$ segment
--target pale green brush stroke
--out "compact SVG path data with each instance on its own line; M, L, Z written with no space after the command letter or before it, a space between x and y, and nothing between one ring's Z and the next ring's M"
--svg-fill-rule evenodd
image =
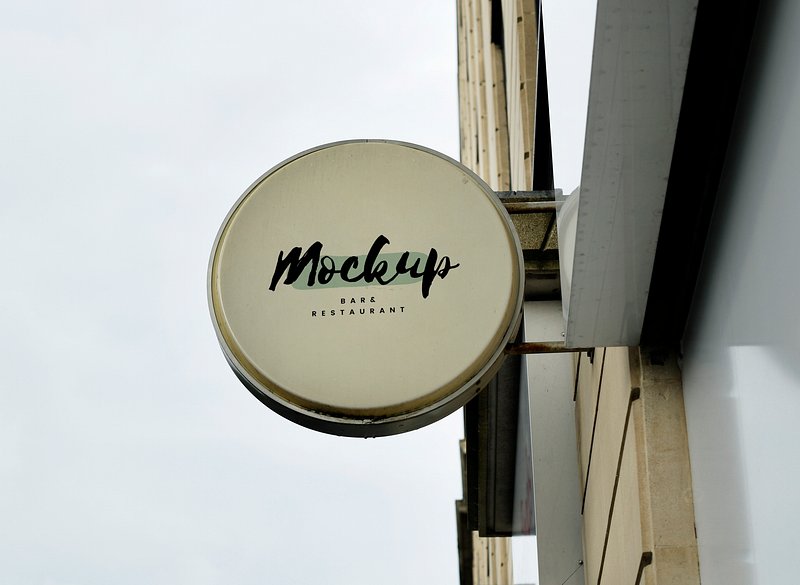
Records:
M291 286L299 290L311 290L341 288L376 286L381 284L376 280L369 284L364 281L352 283L343 280L339 274L335 274L329 283L323 284L316 281L313 287L308 286L308 277L312 267L310 262L303 271L301 275ZM386 261L389 267L395 267L404 253L386 253L377 255L375 266L381 261ZM419 281L421 277L413 277L409 274L398 275L391 283L391 286L412 284ZM410 252L406 266L413 266L416 259L420 258L419 269L423 270L428 257L426 253ZM350 256L330 256L338 268ZM361 254L358 258L358 265L355 271L361 271L367 256Z

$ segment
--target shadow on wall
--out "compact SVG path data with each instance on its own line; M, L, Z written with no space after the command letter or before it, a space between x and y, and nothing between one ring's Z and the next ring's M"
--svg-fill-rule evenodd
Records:
M691 455L701 570L704 582L749 585L786 582L791 570L785 559L793 558L798 518L795 495L788 490L800 480L794 448L800 441L800 429L794 420L800 410L800 317L796 302L800 285L800 224L800 199L796 196L800 175L796 152L800 152L800 71L795 60L800 52L800 4L790 0L763 1L761 5L730 149L684 345L684 388Z

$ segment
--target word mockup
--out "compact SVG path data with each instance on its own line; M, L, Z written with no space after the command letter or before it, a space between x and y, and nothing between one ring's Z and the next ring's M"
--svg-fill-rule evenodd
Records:
M418 252L388 253L382 254L382 249L391 241L384 235L378 235L365 256L331 256L322 254L323 244L319 241L314 242L304 253L301 247L294 247L287 254L283 249L279 252L274 272L268 289L274 292L283 277L282 284L293 285L297 288L364 286L374 285L407 284L420 280L422 298L427 298L435 278L445 279L451 270L460 267L446 255L440 257L436 248L431 248L427 256Z

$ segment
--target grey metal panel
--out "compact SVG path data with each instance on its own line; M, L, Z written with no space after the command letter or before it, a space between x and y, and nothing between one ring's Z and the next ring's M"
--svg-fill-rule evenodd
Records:
M497 375L485 389L465 407L466 459L467 474L465 492L469 513L469 523L472 530L478 530L481 536L510 536L512 532L518 408L520 388L520 356L508 356Z
M533 479L540 585L559 585L582 582L573 580L583 574L583 557L580 507L581 503L573 397L573 357L568 353L525 355L525 378L530 406L531 445L533 457ZM563 339L564 325L560 302L545 301L524 303L525 340L558 341Z
M800 245L800 200L798 196L800 135L800 4L795 0L761 1L728 157L684 344L683 378L701 577L703 585L767 585L799 582L795 559L800 521L796 490L800 482L797 447L800 442L800 313L797 302L800 285L800 262L796 252Z
M693 0L600 0L598 5L574 260L567 327L567 344L574 346L638 345L644 315L691 45L697 2Z

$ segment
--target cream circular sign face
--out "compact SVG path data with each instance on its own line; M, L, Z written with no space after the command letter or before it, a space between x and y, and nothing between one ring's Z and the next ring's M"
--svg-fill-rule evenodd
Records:
M211 313L225 357L241 381L262 402L289 419L316 430L347 436L374 436L394 434L421 427L456 410L487 384L498 369L507 343L518 327L522 303L524 270L519 241L506 212L490 188L463 165L423 147L397 142L364 140L325 145L293 157L261 176L235 204L221 227L211 255L208 284Z

